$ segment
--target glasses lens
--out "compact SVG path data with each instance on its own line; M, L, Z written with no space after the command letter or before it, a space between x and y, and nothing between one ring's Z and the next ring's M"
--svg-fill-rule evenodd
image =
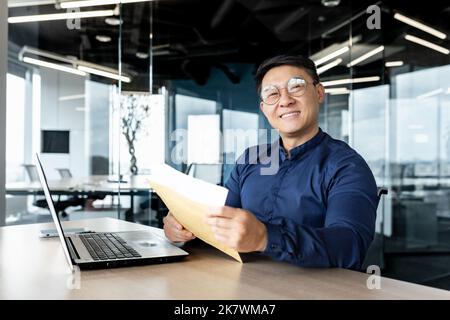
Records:
M269 104L274 104L279 100L280 96L280 95L279 91L277 87L271 85L264 88L263 88L261 96L264 103Z
M288 92L292 95L297 96L301 95L305 92L306 88L306 82L304 79L300 78L293 78L288 81L287 88Z

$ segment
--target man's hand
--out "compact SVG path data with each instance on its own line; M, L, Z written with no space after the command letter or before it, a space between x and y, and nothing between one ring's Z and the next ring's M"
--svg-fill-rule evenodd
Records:
M257 219L251 212L241 209L224 206L217 208L211 208L205 219L205 221L211 228L217 240L234 249L240 252L264 251L267 244L267 230L264 224Z
M189 241L195 239L195 237L191 232L186 229L177 221L173 215L169 212L167 216L163 219L164 227L164 232L166 236L170 241L175 242L184 242Z

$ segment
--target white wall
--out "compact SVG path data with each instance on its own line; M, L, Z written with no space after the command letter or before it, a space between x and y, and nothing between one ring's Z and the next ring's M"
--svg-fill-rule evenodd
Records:
M89 174L89 164L86 152L85 113L85 97L77 98L73 96L85 95L85 78L80 76L70 74L63 72L54 71L49 69L40 68L41 82L41 112L40 116L41 130L70 130L70 154L41 154L41 158L45 169L49 179L58 179L60 174L54 169L61 168L69 168L74 176L85 176Z

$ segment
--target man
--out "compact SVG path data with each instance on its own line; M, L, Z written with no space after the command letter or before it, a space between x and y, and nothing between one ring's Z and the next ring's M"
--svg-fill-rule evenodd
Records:
M258 162L251 160L255 148L249 148L238 161L226 184L229 193L225 205L209 213L205 221L210 225L217 239L240 252L260 252L277 260L290 262L303 267L339 267L359 270L374 235L376 212L378 202L376 182L364 159L344 142L332 138L318 127L319 105L324 101L324 88L320 83L314 63L309 59L298 56L277 56L262 63L256 74L256 81L261 99L260 108L272 127L279 131L280 141L266 147L272 158L279 162L278 170L272 174L262 174L262 170L268 166L263 161L262 148L258 148ZM165 234L172 241L189 241L195 237L185 229L169 214L164 221Z

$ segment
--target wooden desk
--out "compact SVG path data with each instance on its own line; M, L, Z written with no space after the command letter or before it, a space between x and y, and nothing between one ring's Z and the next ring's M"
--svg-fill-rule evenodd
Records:
M0 299L450 299L450 292L433 288L385 278L381 279L381 289L368 289L366 285L368 274L340 269L306 269L283 263L275 262L260 256L252 256L249 262L241 265L214 248L203 246L193 246L186 249L192 254L181 262L135 267L89 271L82 271L80 277L80 289L68 289L67 283L70 278L67 272L68 268L58 238L40 239L38 235L40 229L52 227L52 224L35 224L0 228ZM109 218L102 218L67 222L66 227L86 227L96 231L119 231L144 229L149 227ZM163 230L152 228L159 232Z

